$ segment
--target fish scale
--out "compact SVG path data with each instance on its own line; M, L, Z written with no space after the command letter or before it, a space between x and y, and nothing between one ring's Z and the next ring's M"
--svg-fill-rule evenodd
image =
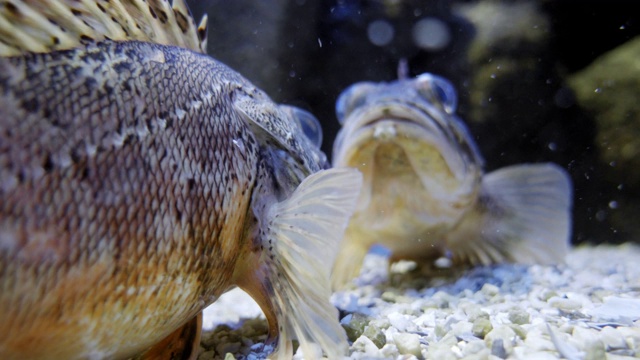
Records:
M180 200L185 198L184 187L176 186L182 182L179 165L185 160L182 152L191 144L180 144L176 140L184 129L167 126L166 132L152 138L142 139L131 137L129 146L118 148L116 144L99 150L94 157L78 157L73 165L63 161L54 161L58 171L49 170L50 175L33 178L18 175L22 180L10 188L3 189L3 222L9 222L19 230L36 229L52 226L59 229L51 237L68 237L68 247L86 249L80 253L97 252L96 239L127 239L126 243L117 244L113 257L120 260L109 270L115 273L142 272L138 263L133 270L127 259L144 257L145 251L138 251L136 244L144 244L145 238L138 238L130 231L137 229L130 222L150 230L156 229L157 233L148 238L168 245L163 247L165 256L170 256L168 264L179 258L190 258L185 249L170 241L169 232L178 232L176 239L183 238L196 225L181 221L178 212L183 213L185 219L190 217ZM20 257L20 253L29 253L27 260L33 263L47 262L53 265L73 261L64 256L65 252L51 240L45 240L44 247L36 252L22 250L20 244L7 255ZM194 208L214 208L216 198L236 197L235 193L228 194L222 183L204 184L213 188L210 198L191 197L190 201L195 202ZM47 140L44 144L33 146L28 161L34 167L52 153L58 152L58 144ZM119 184L139 184L139 188L145 188L148 181L157 187L157 192L150 194L157 201L145 209L142 199L149 198L143 193L132 193L122 188ZM212 272L228 272L233 252L222 248L218 253L202 254L207 257L221 259L222 253L227 253L226 261L213 264L208 268ZM83 227L65 229L73 222L88 224L95 220L104 227L100 231L107 236L94 236ZM142 215L148 212L156 213L151 224L143 218L126 219L124 209L135 207L134 213ZM88 193L94 197L90 203L74 203L68 197L80 191ZM213 130L220 142L230 138L223 131L234 126L232 122ZM81 258L74 262L79 270L95 266L89 259ZM161 171L162 182L158 183L137 170L146 168L150 170L149 176ZM226 163L231 155L225 152L211 153L209 161L215 163L217 156ZM100 206L99 219L86 218L81 215L92 211L92 206ZM54 98L42 102L53 107L52 111L65 112L55 103L65 103ZM5 113L3 125L10 127L14 122L25 121ZM119 92L113 92L114 97L111 101L115 106L128 98L127 93L118 98ZM55 125L45 125L35 129L45 134L52 130L56 132ZM29 323L28 318L14 320L10 327L20 332L18 323ZM14 218L5 216L10 210L22 209L22 216ZM20 134L13 133L11 139L5 137L2 142L20 142ZM211 234L203 234L193 239L193 247L198 249L197 238L216 238ZM85 137L81 134L68 140L62 144L74 143ZM47 219L47 224L31 224L32 218ZM36 115L33 111L25 111L27 123ZM166 155L158 159L146 158L146 153ZM222 284L212 284L205 283L202 288L220 288ZM68 204L77 205L80 209L67 211ZM179 121L175 115L167 117L170 123ZM117 301L118 297L116 293L104 301ZM174 154L166 154L168 148L175 152L177 147L184 147ZM34 82L45 89L47 80ZM42 214L55 207L61 210L50 214ZM9 161L17 163L25 161L9 156ZM8 293L21 292L21 288L7 289ZM228 144L222 144L221 149L234 149ZM253 185L245 181L240 187L247 188ZM167 103L170 107L176 102L167 97ZM72 89L70 94L78 94L79 89ZM127 122L126 118L117 119L121 124ZM129 171L111 171L114 169L129 169ZM149 264L150 272L156 264ZM105 135L95 137L99 139L108 135L108 130ZM67 117L73 118L79 114L75 113ZM23 291L33 291L31 286ZM61 97L66 98L69 94L63 93ZM130 280L117 281L127 284ZM84 174L85 169L89 169L89 174ZM240 178L249 178L245 173ZM47 198L52 200L48 203L44 202ZM130 44L134 46L144 46L140 44ZM176 242L184 244L184 239ZM183 269L189 274L191 269ZM238 238L235 234L229 238ZM30 281L21 283L30 285ZM215 219L217 214L210 214ZM38 133L32 129L31 134ZM240 121L236 121L238 129ZM181 124L184 128L189 124ZM79 217L71 217L72 213ZM183 263L175 263L175 267Z
M0 8L0 19L14 27L12 34L0 33L0 58L0 290L0 328L11 330L0 338L1 359L78 359L125 358L141 354L146 358L170 358L178 353L193 359L197 354L202 310L229 289L238 286L251 294L267 315L271 340L279 340L274 358L285 359L293 355L292 339L297 338L304 353L313 358L312 344L318 344L329 358L343 356L348 343L330 301L329 269L354 206L362 178L357 170L326 170L326 157L319 149L318 134L304 134L303 121L318 121L300 109L274 104L269 97L233 70L205 55L193 21L182 21L183 2L154 1L146 11L139 1L32 1ZM64 23L68 26L64 42L50 43L46 35L40 44L32 34L57 34ZM101 24L108 12L125 29ZM139 37L131 24L121 19L141 21ZM49 18L34 30L34 19ZM115 32L100 35L92 32L102 28ZM155 28L168 33L149 34L144 31ZM29 41L21 49L20 36ZM156 15L166 9L168 17Z

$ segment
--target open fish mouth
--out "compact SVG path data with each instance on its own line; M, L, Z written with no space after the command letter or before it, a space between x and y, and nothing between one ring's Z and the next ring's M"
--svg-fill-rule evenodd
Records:
M445 113L440 109L427 103L415 103L388 99L356 110L345 119L343 127L336 138L334 146L333 159L347 159L356 153L364 146L373 142L379 143L392 142L405 148L408 143L415 143L419 142L437 149L450 165L460 162L460 157L466 158L465 162L470 161L482 165L484 162L471 136L462 121L456 117Z
M335 141L334 150L334 159L350 157L347 153L357 152L364 146L372 142L380 143L393 142L400 146L409 142L420 142L438 148L442 152L460 152L456 147L457 139L446 127L446 119L437 119L426 111L416 106L389 102L374 106L370 106L365 109L351 113Z

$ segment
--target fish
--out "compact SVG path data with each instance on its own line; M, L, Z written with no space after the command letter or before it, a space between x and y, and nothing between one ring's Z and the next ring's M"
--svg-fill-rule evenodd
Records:
M203 309L231 288L240 287L258 303L267 318L270 342L277 342L272 359L291 359L296 338L305 358L318 358L321 351L332 360L346 354L346 334L338 322L338 310L331 304L330 269L356 201L362 178L356 169L330 169L326 155L319 149L322 136L318 119L303 109L278 104L238 73L206 54L206 17L197 26L183 0L108 0L12 0L0 3L0 329L0 359L195 359L198 354Z
M382 83L364 82L355 83L341 93L336 103L336 115L342 126L334 143L332 161L334 168L355 168L361 171L364 179L355 213L351 218L332 273L332 288L337 289L345 287L359 274L363 258L375 244L389 252L389 263L405 260L434 268L502 263L547 264L562 262L570 247L572 196L572 183L566 171L554 163L535 163L511 165L488 173L484 173L484 160L468 128L456 114L457 94L452 84L445 78L428 72L412 78L401 78L395 81Z

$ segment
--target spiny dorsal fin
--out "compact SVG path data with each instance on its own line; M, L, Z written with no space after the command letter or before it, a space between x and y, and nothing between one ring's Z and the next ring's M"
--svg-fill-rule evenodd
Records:
M145 41L159 44L179 46L206 54L206 15L197 26L184 0L141 0L9 0L0 3L0 56L12 56L27 52L46 52L71 49L92 41L110 40L119 41L130 40Z

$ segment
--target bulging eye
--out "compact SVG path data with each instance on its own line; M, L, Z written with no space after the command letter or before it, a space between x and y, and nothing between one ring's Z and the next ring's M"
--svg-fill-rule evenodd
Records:
M356 109L364 104L371 89L375 87L375 83L364 82L358 83L352 85L346 89L340 94L336 103L336 115L338 120L341 125L344 125L345 118Z
M455 113L457 106L457 94L452 84L447 80L441 77L428 73L426 73L416 77L419 84L418 89L421 95L430 101L436 101L440 103L442 107L447 113L451 114Z
M321 125L318 119L313 115L309 112L293 106L280 105L288 109L293 118L297 121L306 137L316 146L319 148L321 146L323 138L323 134Z

